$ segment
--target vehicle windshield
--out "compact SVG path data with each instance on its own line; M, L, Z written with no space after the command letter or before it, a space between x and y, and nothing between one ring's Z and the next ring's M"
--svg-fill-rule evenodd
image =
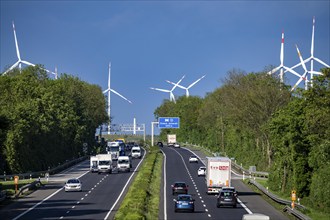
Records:
M129 161L127 160L119 160L118 163L121 164L129 163Z
M99 165L110 165L110 161L99 161Z
M185 187L187 185L184 183L175 183L175 185L173 186L178 187Z
M111 152L114 152L119 151L119 146L113 147L115 146L111 146L110 149Z
M70 184L73 183L79 183L79 180L75 179L71 179L66 182Z
M192 200L191 196L178 196L178 200L183 201L188 201Z
M132 152L135 153L139 153L141 151L137 149L133 149Z
M224 191L226 192L221 192L221 196L229 197L233 195L233 192L229 191Z

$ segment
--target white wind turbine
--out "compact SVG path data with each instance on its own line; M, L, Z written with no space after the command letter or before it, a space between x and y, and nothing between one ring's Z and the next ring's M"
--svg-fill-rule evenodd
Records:
M176 103L175 98L173 94L174 89L177 87L180 82L184 79L185 75L172 87L172 89L170 90L162 89L150 87L150 89L159 91L164 92L168 92L170 95L170 101L174 101L172 102Z
M314 40L315 22L315 15L313 18L312 34L311 47L311 56L303 61L303 63L307 63L307 62L311 61L311 67L310 71L308 71L311 75L311 81L312 83L314 73L315 74L318 75L322 75L322 73L320 72L314 71L314 60L323 65L329 68L330 66L323 61L318 58L314 57ZM302 65L302 62L299 62L299 63L292 67L290 68L293 69L297 67Z
M15 42L16 50L18 61L14 64L7 70L2 74L4 75L6 74L13 69L18 66L21 71L21 64L25 64L31 66L35 66L35 64L33 64L27 61L21 59L20 54L19 48L18 46L18 42L17 40L15 26L13 21L12 23L13 29ZM48 70L43 68L46 72L53 74L56 76L56 74Z
M299 79L296 84L292 87L291 91L292 91L299 85L302 80L306 81L305 82L305 88L307 91L307 87L308 81L307 74L309 71L307 69L302 57L297 45L296 46L296 47L300 61L300 62L303 67L305 71L304 73Z
M110 83L110 76L111 68L111 64L109 61L109 67L108 84L108 88L102 92L104 93L102 94L109 93L107 94L108 98L108 113L109 119L108 130L108 134L110 134L111 124L111 115L110 98L110 93L112 92L119 96L125 100L132 104L132 102L122 95L120 94L116 91L112 89L111 90Z
M282 30L282 39L281 43L280 60L280 65L267 73L270 75L280 70L280 79L283 84L284 80L284 69L299 77L301 77L301 75L299 74L291 68L284 66L284 33Z
M187 87L185 87L181 85L178 84L180 83L175 83L168 80L165 81L167 82L182 89L185 89L186 91L186 97L189 97L189 89L197 83L207 75L204 75L192 83Z

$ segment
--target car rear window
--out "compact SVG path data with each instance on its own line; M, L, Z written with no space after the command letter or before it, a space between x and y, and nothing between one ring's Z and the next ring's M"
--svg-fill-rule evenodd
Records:
M185 187L187 185L184 183L176 183L175 186L178 187Z

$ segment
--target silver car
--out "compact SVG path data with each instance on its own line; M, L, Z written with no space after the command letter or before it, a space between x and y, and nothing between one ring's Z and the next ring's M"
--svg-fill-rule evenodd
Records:
M76 178L72 179L67 180L67 182L65 184L64 189L65 187L65 192L72 191L82 191L82 184L80 180Z

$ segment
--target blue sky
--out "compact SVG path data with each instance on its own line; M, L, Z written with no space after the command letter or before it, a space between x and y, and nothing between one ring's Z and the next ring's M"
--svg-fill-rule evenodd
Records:
M281 31L285 31L284 65L291 67L299 62L295 47L297 43L304 59L309 57L310 53L313 15L316 18L314 55L330 65L330 1L179 1L27 1L1 1L0 18L0 72L13 65L17 60L12 25L14 20L21 58L35 64L43 64L48 70L54 70L56 66L59 73L67 73L78 77L82 80L100 86L104 91L107 87L108 73L108 62L112 62L111 77L111 88L133 101L132 105L113 94L111 96L111 114L114 118L114 124L133 123L133 117L140 124L146 124L148 135L154 117L153 112L164 100L169 98L169 94L149 89L149 87L168 89L173 87L164 80L177 81L185 74L185 78L181 84L185 87L206 73L206 77L190 89L190 95L203 96L221 86L221 81L229 71L235 68L250 72L258 72L270 65L279 66ZM287 83L293 85L299 78L287 74ZM184 90L175 88L174 96L181 96L185 94ZM296 68L297 73L303 74L303 68ZM315 70L323 67L315 64Z

